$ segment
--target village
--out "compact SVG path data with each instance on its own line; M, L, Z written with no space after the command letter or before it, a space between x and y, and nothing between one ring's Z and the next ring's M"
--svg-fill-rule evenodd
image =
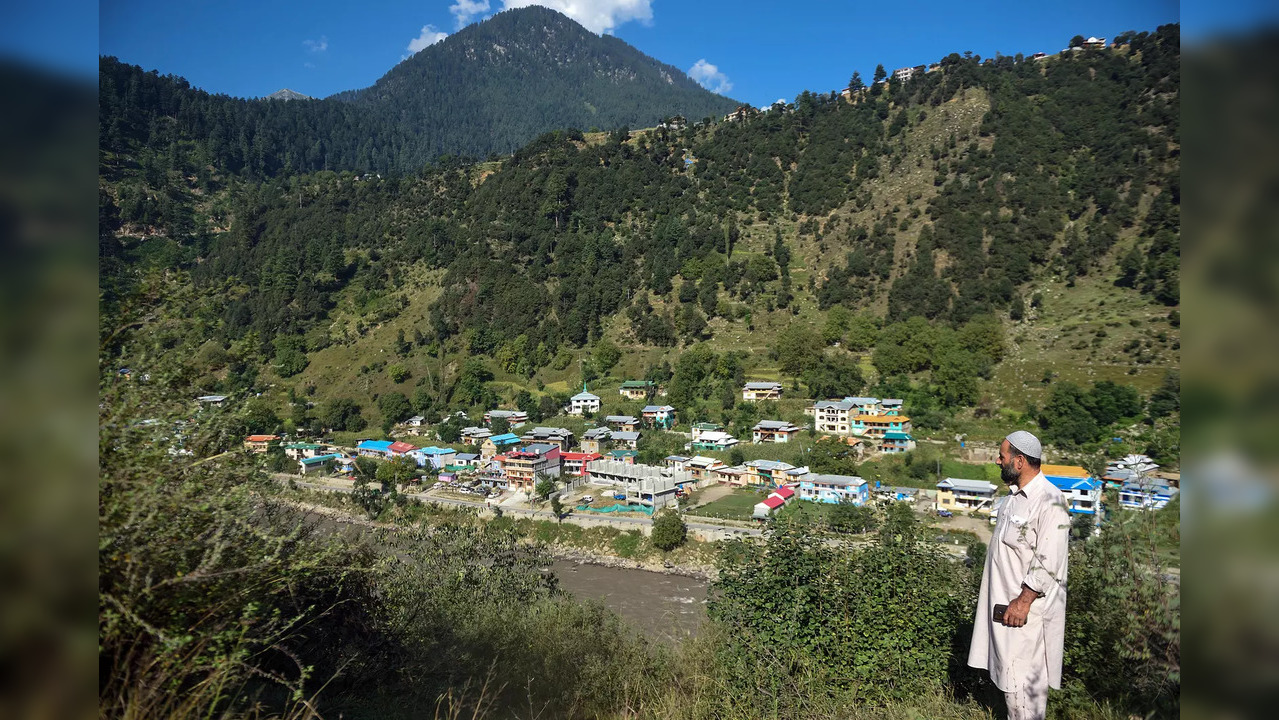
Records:
M953 517L960 526L986 536L998 515L1001 488L988 480L940 476L932 488L894 486L856 476L814 472L807 466L764 457L733 463L723 457L746 444L764 449L797 442L801 434L839 443L857 461L909 452L917 448L902 399L852 396L815 402L804 409L810 420L805 427L779 419L759 419L747 439L738 439L714 422L681 423L674 406L646 404L638 415L601 415L602 398L584 388L562 409L565 415L588 423L580 437L567 427L533 425L523 410L491 409L474 422L461 411L452 417L467 424L461 429L459 447L423 443L440 437L417 415L396 426L391 440L363 439L351 447L274 435L250 435L243 442L250 453L282 453L293 465L290 475L321 479L333 486L355 486L358 458L400 463L409 469L409 485L429 499L470 504L497 510L531 510L553 499L577 518L649 518L665 508L711 523L761 524L795 502L821 506L903 502L944 524ZM1116 489L1119 507L1131 510L1162 509L1178 492L1177 482L1158 473L1158 466L1144 455L1131 455L1112 461L1101 478L1076 465L1043 464L1042 473L1067 496L1072 514L1099 529L1108 509L1103 499L1106 487ZM684 453L666 455L658 464L639 463L642 436L660 432L684 437ZM784 385L776 382L746 382L740 391L744 403L782 399ZM664 393L652 381L626 380L617 391L623 400L650 402ZM203 396L201 404L221 403L223 396Z

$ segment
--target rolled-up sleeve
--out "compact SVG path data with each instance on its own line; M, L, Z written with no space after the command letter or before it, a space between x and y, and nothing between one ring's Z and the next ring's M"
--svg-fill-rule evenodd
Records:
M1045 498L1044 507L1040 509L1034 554L1022 582L1042 598L1055 586L1065 587L1066 577L1070 520L1066 506Z

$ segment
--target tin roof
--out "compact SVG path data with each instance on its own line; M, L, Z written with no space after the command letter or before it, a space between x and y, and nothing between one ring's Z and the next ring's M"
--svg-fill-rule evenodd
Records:
M947 478L937 484L937 488L942 489L946 489L963 490L971 492L988 492L992 493L996 490L996 486L990 482L978 480L954 478Z

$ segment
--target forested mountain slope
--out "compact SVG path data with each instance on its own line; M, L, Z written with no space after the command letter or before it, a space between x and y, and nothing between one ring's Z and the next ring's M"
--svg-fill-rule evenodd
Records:
M397 117L402 125L412 128L414 136L436 143L427 149L407 151L421 163L442 153L481 156L492 152L509 153L547 129L649 127L670 116L679 115L696 120L733 111L740 103L704 90L679 69L650 58L614 36L593 34L571 19L549 8L531 6L502 12L481 23L471 25L394 67L371 87L333 96L366 108L381 116Z
M159 75L106 56L100 60L100 130L103 150L147 161L152 152L163 155L157 162L198 175L210 165L223 172L256 179L319 171L414 172L443 155L483 157L493 153L508 153L547 130L570 127L653 126L666 117L681 115L696 119L732 111L739 103L701 88L682 71L656 61L614 37L597 36L552 9L529 7L503 12L486 21L468 27L398 64L373 86L318 100L296 95L287 102L233 98L193 89L181 78Z
M155 146L139 171L118 171L105 135L103 273L107 313L144 266L186 269L202 292L220 298L199 320L206 334L223 347L245 342L281 378L305 370L309 355L337 346L362 347L364 335L395 324L397 352L409 368L482 355L523 383L560 376L578 351L608 338L639 354L706 340L722 350L774 348L774 357L753 356L746 370L791 374L774 347L778 332L799 326L794 342L816 344L814 362L836 377L859 361L882 381L912 377L930 383L941 403L971 406L1004 353L947 334L973 325L1014 333L1011 349L1049 342L1064 366L1175 367L1179 213L1179 34L1176 25L1127 35L1121 48L1065 53L1039 61L948 56L939 71L841 96L803 92L794 103L743 119L640 134L549 132L498 163L442 164L415 176L369 179L323 171L250 184L229 178L238 169L204 164L194 173L165 161L198 153L202 143L180 133ZM460 374L456 364L432 373L431 388L446 403ZM325 381L325 392L351 395L358 360ZM1053 314L1074 301L1104 305L1096 321ZM353 112L374 100L356 98L333 112ZM920 346L921 326L940 333ZM1044 295L1062 294L1062 304L1045 306ZM215 373L207 384L229 382Z

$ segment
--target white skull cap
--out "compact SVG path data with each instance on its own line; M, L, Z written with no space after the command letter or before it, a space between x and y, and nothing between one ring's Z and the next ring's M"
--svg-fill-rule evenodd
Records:
M1027 431L1019 430L1008 435L1005 439L1009 442L1010 446L1027 456L1038 460L1042 458L1042 447L1039 439L1034 435Z

